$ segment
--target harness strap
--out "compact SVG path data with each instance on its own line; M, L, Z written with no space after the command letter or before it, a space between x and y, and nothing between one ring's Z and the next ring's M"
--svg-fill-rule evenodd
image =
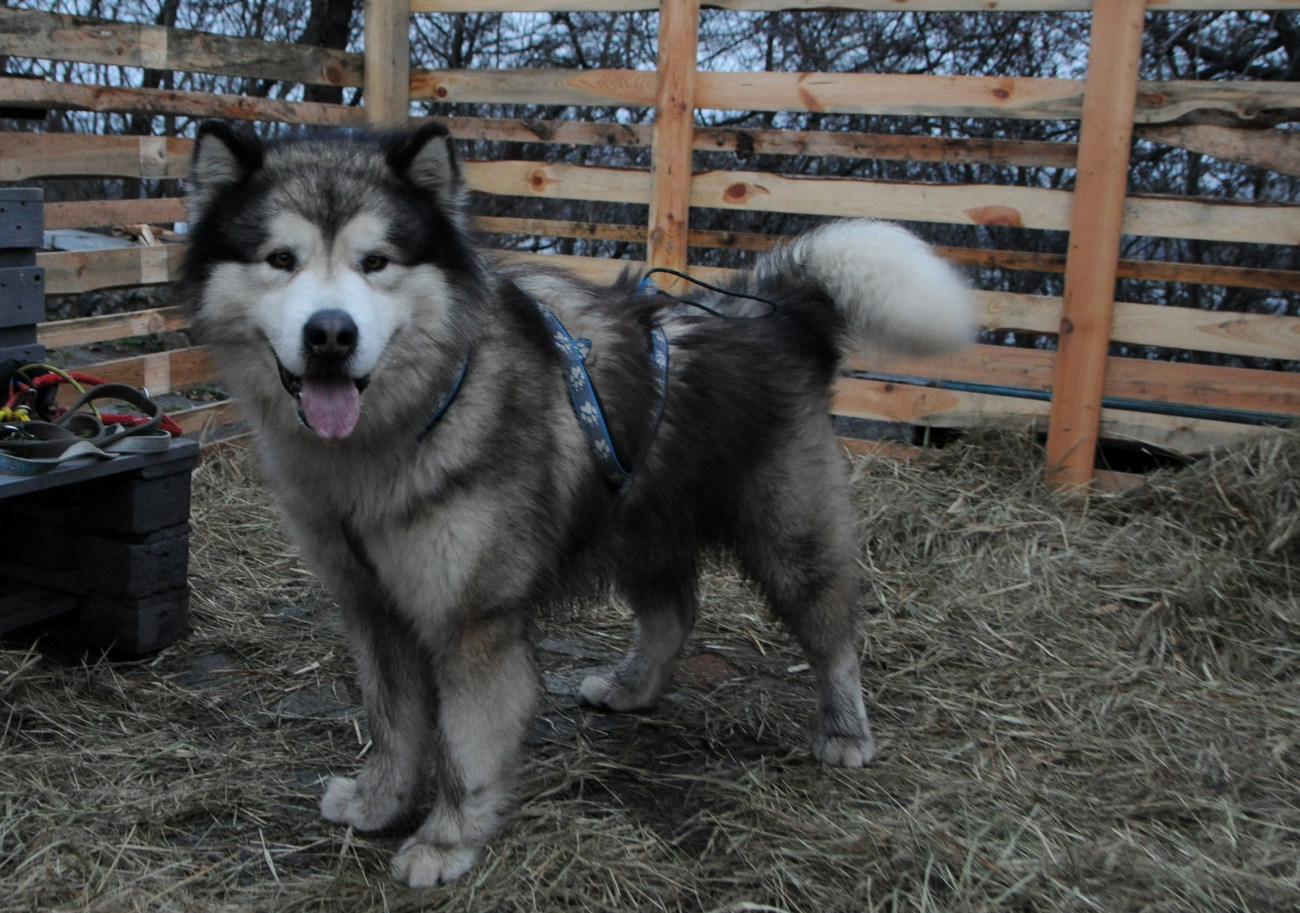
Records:
M467 356L451 386L416 436L416 443L422 442L431 431L450 406L457 394L467 373L469 360Z
M546 324L563 363L565 379L573 409L601 473L612 485L623 486L630 478L632 472L618 459L604 413L585 365L585 360L592 348L591 340L574 339L555 315L538 301L530 299ZM657 400L651 430L651 437L660 422L667 389L669 361L669 344L662 326L656 326L651 333L651 360L657 379ZM415 437L417 442L423 441L447 411L460 389L467 372L469 359L465 359L450 387Z
M621 486L629 480L631 473L618 458L604 413L584 363L585 356L591 349L591 341L574 339L555 315L535 299L534 304L549 329L565 370L564 374L573 409L601 473L612 484ZM661 326L652 331L652 358L659 380L659 400L655 416L657 426L667 388L668 366L668 340Z

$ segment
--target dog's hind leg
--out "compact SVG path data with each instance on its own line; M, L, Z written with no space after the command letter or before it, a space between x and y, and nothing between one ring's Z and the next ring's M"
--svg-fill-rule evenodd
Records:
M585 701L594 706L620 712L641 710L653 707L669 684L673 667L684 646L697 615L696 571L693 562L681 561L652 573L641 567L625 572L619 586L630 602L635 619L635 639L632 647L611 674L588 676L580 685L580 694Z
M439 792L432 809L416 834L403 845L391 864L394 878L412 887L432 887L459 877L473 866L487 840L497 832L510 801L509 780L535 708L539 691L537 675L524 633L523 613L503 610L486 617L462 621L437 639L441 642L432 664L438 699L438 717L436 777Z
M358 679L363 695L371 747L365 765L355 778L331 777L320 805L323 819L350 825L359 831L372 831L387 827L411 811L423 791L426 773L426 759L431 738L431 689L429 685L427 660L410 629L373 590L363 595L355 583L348 592L337 592L358 667Z
M738 550L746 572L759 584L779 619L790 629L805 654L816 678L819 707L819 725L812 749L817 759L831 766L858 767L871 763L876 753L862 694L859 660L860 637L856 620L857 588L854 557L854 520L846 486L834 484L844 476L832 439L827 446L810 453L791 450L765 478L757 478L739 507L743 518Z

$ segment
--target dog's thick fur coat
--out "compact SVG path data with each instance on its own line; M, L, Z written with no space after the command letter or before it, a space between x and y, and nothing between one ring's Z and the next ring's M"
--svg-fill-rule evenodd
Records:
M960 346L973 334L966 292L949 268L912 235L882 222L830 223L761 258L745 289L771 302L706 295L717 317L627 281L599 288L557 271L496 265L468 242L465 187L446 132L435 126L380 136L353 135L268 144L215 123L200 130L191 171L192 225L183 283L203 338L256 432L264 471L304 556L338 599L354 649L373 747L359 775L331 778L320 807L324 818L365 830L385 828L431 801L426 819L393 860L394 877L413 886L434 885L465 873L502 822L514 763L536 705L537 676L525 634L535 606L593 582L615 586L635 612L635 640L620 666L581 684L588 703L620 712L651 707L662 694L697 613L696 564L702 549L717 545L732 550L804 650L816 677L820 717L812 752L827 765L862 766L875 755L859 678L854 520L843 465L827 415L831 386L844 352L855 346L918 353ZM618 487L601 475L573 407L556 347L537 305L555 313L573 337L592 341L585 364L629 481ZM670 344L666 393L651 362L650 332L661 325Z

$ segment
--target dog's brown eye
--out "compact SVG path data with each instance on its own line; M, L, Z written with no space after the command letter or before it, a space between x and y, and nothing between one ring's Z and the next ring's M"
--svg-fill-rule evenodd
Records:
M388 258L378 254L372 254L365 257L361 263L361 268L364 273L373 273L383 270L390 262Z
M269 265L276 269L289 271L294 269L296 265L296 258L290 251L281 249L272 252L267 256L266 261Z

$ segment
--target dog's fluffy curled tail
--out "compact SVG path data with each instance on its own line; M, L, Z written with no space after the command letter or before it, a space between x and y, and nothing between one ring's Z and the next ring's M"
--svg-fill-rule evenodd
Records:
M919 238L895 224L871 220L850 220L830 223L802 235L760 259L754 276L759 289L807 297L828 297L844 321L849 346L870 352L927 355L958 348L975 341L976 327L970 293L956 271Z

